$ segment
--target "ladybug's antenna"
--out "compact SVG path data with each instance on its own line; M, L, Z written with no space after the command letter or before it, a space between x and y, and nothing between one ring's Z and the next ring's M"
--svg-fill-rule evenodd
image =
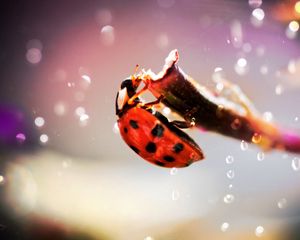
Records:
M139 68L139 64L136 64L134 71L134 75L136 75Z

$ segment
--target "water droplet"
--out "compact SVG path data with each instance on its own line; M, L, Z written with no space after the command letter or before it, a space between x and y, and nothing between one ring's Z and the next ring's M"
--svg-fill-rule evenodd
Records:
M265 157L265 156L264 152L258 152L257 155L257 160L259 161L263 161Z
M261 65L260 71L262 75L264 75L268 74L268 67L264 65L262 67Z
M234 161L234 157L230 155L228 155L225 160L227 164L232 164Z
M66 107L64 103L63 102L59 102L55 104L54 107L54 113L58 116L63 116L66 112Z
M297 65L295 59L294 61L293 59L289 61L288 66L288 72L292 74L296 73L297 69Z
M217 109L216 112L217 117L220 117L218 118L222 117L224 110L224 106L220 104L219 104Z
M170 169L170 174L172 175L176 175L178 173L178 169L174 167Z
M264 112L263 115L263 119L268 122L272 122L273 120L273 114L270 112Z
M104 45L109 46L113 45L113 44L115 40L115 32L114 27L113 27L110 25L104 25L106 26L102 27L101 32L101 39Z
M296 122L300 121L299 120L299 117L295 117L294 120Z
M237 65L240 67L246 67L247 63L247 60L244 58L239 58L237 62Z
M70 87L68 88L75 87L75 83L73 82L67 82L67 86Z
M85 114L85 108L80 106L81 107L77 107L75 110L75 114L80 117L81 115Z
M172 200L176 201L177 200L179 199L180 195L178 190L173 190L172 193Z
M239 129L241 127L241 123L240 119L236 118L231 124L231 128L235 130Z
M279 84L275 87L275 91L276 95L281 95L283 91L283 88L281 84Z
M252 48L251 44L250 43L246 43L244 44L243 44L242 48L244 52L248 53L251 52Z
M228 188L231 189L233 188L233 184L229 184Z
M159 48L164 49L168 47L169 43L169 38L167 34L163 33L163 34L158 35L156 39L156 44Z
M295 32L297 32L299 29L299 23L296 21L294 20L289 23L289 27L290 31Z
M34 120L36 126L39 127L40 127L44 126L45 122L44 118L40 117L35 118L35 122Z
M240 147L242 151L246 151L248 148L248 143L246 141L242 140L240 146Z
M84 74L80 77L87 83L90 84L91 83L91 79L90 76L86 75L88 74Z
M85 114L80 115L80 121L83 122L87 121L89 119L89 115L88 115L84 113Z
M44 134L40 135L40 142L44 144L48 142L49 139L48 135Z
M26 138L25 134L21 133L19 133L16 135L16 139L19 143L23 143L26 139Z
M287 38L292 39L296 38L299 28L299 25L297 21L291 21L287 27L285 33L287 37Z
M224 203L229 204L233 202L235 198L234 195L230 194L226 194L223 199Z
M239 21L235 20L231 23L230 27L231 37L231 42L235 48L240 48L242 46L243 40L243 36L242 25Z
M42 58L42 54L40 49L36 48L31 48L27 50L26 57L27 61L32 64L38 64L41 60Z
M262 4L262 0L249 0L248 2L250 7L251 6L253 8L257 8L261 6Z
M296 157L292 159L292 161L291 165L294 171L299 171L300 169L300 158Z
M214 70L215 73L218 72L222 71L224 69L220 67L216 67Z
M196 119L194 118L192 118L190 124L191 126L195 126L196 122L195 124Z
M262 21L264 19L265 15L264 11L262 10L264 9L258 8L254 9L252 12L252 16L259 21Z
M220 228L222 232L226 232L227 231L229 227L229 223L225 222L223 224L222 222L221 228Z
M252 137L252 142L257 144L261 142L262 136L260 134L256 133L254 133Z
M247 64L247 60L244 58L239 58L236 63L234 67L235 70L237 74L242 75L243 75L248 71Z
M264 232L264 228L261 226L257 226L255 230L255 234L257 237L261 237L262 236Z
M234 170L228 170L226 174L226 175L229 179L233 179L235 175Z
M283 199L280 199L277 203L278 208L282 209L286 208L287 204L287 200L285 198L281 198Z
M69 168L71 166L72 162L72 160L70 159L66 159L68 160L64 160L62 163L62 167L65 168Z

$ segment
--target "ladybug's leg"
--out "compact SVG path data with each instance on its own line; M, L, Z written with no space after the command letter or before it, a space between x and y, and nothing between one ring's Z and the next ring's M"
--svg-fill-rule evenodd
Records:
M195 124L192 122L180 121L176 120L171 122L170 123L179 128L183 128L181 129L193 127Z
M131 105L133 104L135 99L137 98L142 94L148 89L148 85L145 84L145 85L141 90L137 92L128 100L128 104Z

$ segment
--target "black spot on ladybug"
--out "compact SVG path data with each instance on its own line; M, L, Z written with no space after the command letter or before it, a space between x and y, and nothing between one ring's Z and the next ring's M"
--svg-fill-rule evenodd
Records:
M175 161L174 157L167 155L163 157L164 160L168 162L174 162Z
M152 142L149 142L146 146L146 148L145 148L147 152L151 153L155 153L156 151L156 144Z
M162 137L163 135L164 129L162 125L158 124L157 123L153 129L152 128L151 134L156 137Z
M124 132L127 133L128 133L128 130L125 126L124 128Z
M135 152L138 154L139 154L140 150L134 146L130 145L129 147Z
M182 143L177 143L173 146L173 150L175 153L179 153L183 150L184 146Z
M154 161L155 164L159 166L165 166L165 164L159 161Z
M137 121L133 120L130 120L129 124L130 124L132 128L137 129L139 128Z

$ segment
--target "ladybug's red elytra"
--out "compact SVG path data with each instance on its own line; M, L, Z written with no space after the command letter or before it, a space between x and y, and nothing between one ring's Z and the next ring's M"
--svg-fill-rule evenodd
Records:
M157 111L154 111L152 107L160 102L160 97L156 102L143 103L138 96L141 94L136 92L137 88L140 83L140 79L136 78L131 78L123 81L116 98L116 113L118 117L118 126L123 139L131 149L144 159L153 164L164 167L170 168L175 167L179 168L188 166L192 163L203 159L204 157L202 151L195 141L182 131L178 127L187 127L191 126L178 121L171 122L163 115Z

